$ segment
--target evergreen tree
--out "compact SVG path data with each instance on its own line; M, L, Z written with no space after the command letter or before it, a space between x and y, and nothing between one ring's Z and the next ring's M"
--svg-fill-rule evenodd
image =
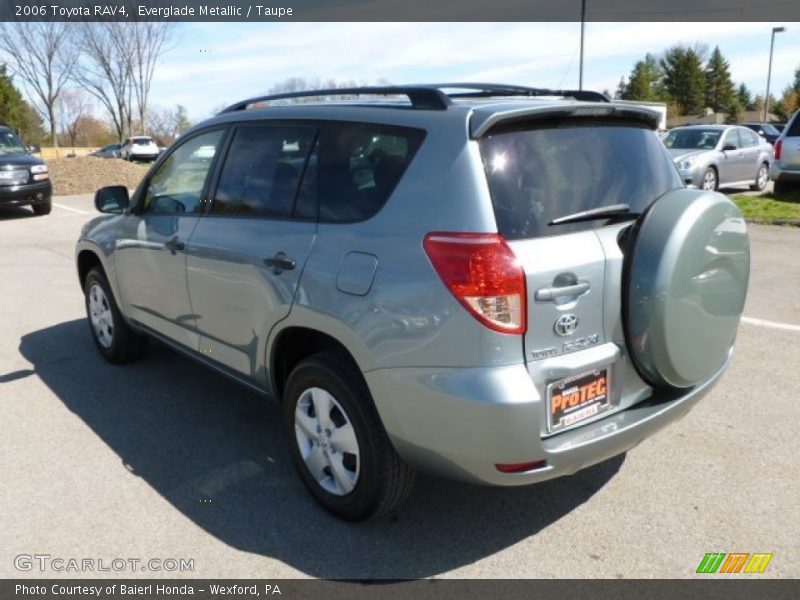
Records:
M744 83L741 83L738 88L736 93L739 105L745 110L754 110L754 107L752 95L750 91Z
M734 124L738 123L741 119L740 110L741 112L741 106L737 96L733 95L730 99L728 103L723 109L724 112L727 113L726 122L728 124Z
M627 100L654 101L661 99L661 83L664 73L655 56L648 53L644 60L638 61L634 66L627 84L624 89L622 98Z
M705 93L705 72L703 68L701 56L696 50L678 45L667 50L660 62L664 75L663 84L670 98L677 104L679 111L683 115L700 113L704 107Z
M800 94L800 66L799 64L794 73L794 81L792 85L792 88L795 93Z
M22 95L14 85L12 78L8 75L6 65L0 65L0 124L6 125L19 133L27 143L41 143L44 132L41 118L38 114L24 99Z
M625 78L623 76L618 85L614 95L614 99L623 99L624 97L626 86Z
M733 82L732 81L728 62L723 56L718 46L716 46L708 61L705 71L706 86L705 97L705 105L710 108L715 112L721 112L730 105L732 100L736 94Z

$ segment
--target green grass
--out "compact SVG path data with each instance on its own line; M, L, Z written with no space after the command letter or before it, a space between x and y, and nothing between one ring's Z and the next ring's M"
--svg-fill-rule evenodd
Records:
M800 192L793 192L788 194L784 194L779 198L772 193L755 196L735 195L731 197L742 213L745 218L767 223L790 221L800 221Z

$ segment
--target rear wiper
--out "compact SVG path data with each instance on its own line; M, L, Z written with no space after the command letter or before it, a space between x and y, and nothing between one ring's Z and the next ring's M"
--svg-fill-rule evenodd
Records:
M560 217L549 222L549 226L601 219L620 217L635 219L640 213L631 212L629 205L623 203L596 208Z

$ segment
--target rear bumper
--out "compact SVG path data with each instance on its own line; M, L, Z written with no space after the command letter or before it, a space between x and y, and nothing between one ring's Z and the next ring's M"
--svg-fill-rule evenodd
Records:
M656 391L653 396L631 407L577 428L544 438L539 433L546 414L545 403L538 393L524 364L492 368L456 369L380 369L365 374L384 425L400 456L414 468L453 478L490 485L509 486L529 484L573 473L627 451L666 425L684 416L713 386L724 371L730 359L730 354L725 363L711 378L692 388L678 392ZM501 473L494 465L523 463L546 460L546 467L520 473Z
M775 161L770 167L770 171L769 176L771 181L793 182L800 183L800 168L792 169L784 168L779 161Z
M48 181L16 186L0 186L0 206L21 206L37 204L42 204L50 202L52 194L52 185L50 181Z

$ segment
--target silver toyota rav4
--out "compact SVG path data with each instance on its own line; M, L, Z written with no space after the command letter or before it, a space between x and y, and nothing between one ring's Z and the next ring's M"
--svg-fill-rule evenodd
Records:
M304 484L323 507L343 519L358 520L391 510L409 494L415 469L490 485L516 486L569 474L624 452L685 413L713 386L728 365L749 281L749 240L740 212L726 197L711 191L687 190L655 131L659 116L641 107L611 103L598 93L483 84L452 84L313 91L249 99L194 127L158 159L130 199L124 187L102 188L94 200L102 215L85 225L76 247L77 266L93 338L100 353L113 364L139 358L152 337L280 402L290 454ZM344 93L351 101L331 101Z

